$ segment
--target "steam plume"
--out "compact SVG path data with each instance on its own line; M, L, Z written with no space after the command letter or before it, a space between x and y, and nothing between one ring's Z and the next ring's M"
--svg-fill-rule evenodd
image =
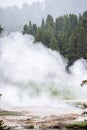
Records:
M12 106L43 105L51 105L55 104L57 105L60 100L64 100L68 99L75 100L85 100L87 97L87 87L81 88L80 84L82 80L87 78L87 72L86 67L87 69L87 64L85 60L81 59L74 63L74 65L70 67L71 74L66 73L67 60L62 57L59 53L43 46L42 43L34 43L34 39L32 36L24 35L18 32L15 33L11 33L11 34L0 39L0 91L3 95L1 99L0 98L0 103L3 108L4 104L6 106L12 105Z

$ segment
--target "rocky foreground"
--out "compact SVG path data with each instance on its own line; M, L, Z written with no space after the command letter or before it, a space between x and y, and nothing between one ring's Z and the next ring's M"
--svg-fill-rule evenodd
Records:
M25 107L15 108L11 110L7 111L0 111L0 120L3 120L6 126L11 130L22 130L38 128L45 128L43 129L52 128L62 129L64 128L69 124L75 123L82 122L86 121L86 117L87 111L86 113L86 108L85 108L81 106L79 107L80 106L77 106L73 107L65 107L63 108L59 107L61 108L55 107L57 108L43 107Z

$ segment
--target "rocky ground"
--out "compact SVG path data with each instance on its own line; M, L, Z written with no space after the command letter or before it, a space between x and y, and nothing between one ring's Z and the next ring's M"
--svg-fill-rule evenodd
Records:
M80 106L69 107L64 108L60 108L56 107L57 108L43 107L19 107L19 108L17 107L12 109L8 111L0 111L0 120L3 120L5 124L6 125L12 130L24 130L34 128L56 128L60 129L65 127L68 124L72 123L81 122L86 120L86 116L87 112L86 111L86 107L85 109L82 105Z

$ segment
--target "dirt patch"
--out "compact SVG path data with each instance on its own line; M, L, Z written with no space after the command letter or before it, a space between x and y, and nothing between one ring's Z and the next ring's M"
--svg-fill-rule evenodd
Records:
M21 108L17 107L10 110L12 111L0 111L1 112L0 119L1 120L3 120L6 126L7 124L8 128L9 126L11 130L15 130L17 127L17 130L23 130L27 128L29 129L38 128L52 128L56 129L54 128L60 129L67 126L69 124L75 123L77 122L81 123L79 122L84 122L86 119L86 113L87 115L86 109L84 110L82 106L82 105L77 107L73 106L75 107L58 108L42 107L19 107Z
M68 123L74 122L82 115L79 113L71 112L69 111L65 113L66 112L61 112L61 114L59 110L52 108L54 109L48 108L37 108L34 107L30 108L26 110L27 109L23 110L25 109L21 110L19 109L15 111L14 112L14 108L12 111L4 111L0 112L2 113L0 117L0 120L3 120L5 124L6 125L12 129L13 130L15 130L15 128L18 128L18 130L22 130L26 128L30 129L31 128L59 128L63 127Z

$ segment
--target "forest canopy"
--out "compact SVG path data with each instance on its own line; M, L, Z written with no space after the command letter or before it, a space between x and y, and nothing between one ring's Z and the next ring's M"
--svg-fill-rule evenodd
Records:
M34 36L35 38L35 42L39 42L40 41L47 47L52 49L53 50L60 51L60 52L66 59L67 57L69 61L69 65L70 65L75 61L80 58L82 58L87 59L87 11L86 11L81 15L80 13L79 16L78 16L74 14L70 14L62 16L59 17L55 19L49 14L46 19L45 21L43 18L40 26L37 26L34 22L34 24L30 21L29 20L29 24L25 24L23 28L23 34L29 34Z

